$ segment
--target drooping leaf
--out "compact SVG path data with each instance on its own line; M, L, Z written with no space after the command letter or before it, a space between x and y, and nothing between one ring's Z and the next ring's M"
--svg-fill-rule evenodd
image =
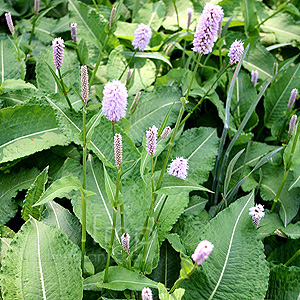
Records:
M80 255L79 248L72 243L58 228L50 227L32 218L24 224L13 240L2 261L1 277L2 295L4 300L15 299L26 300L51 299L55 300L68 299L81 300L83 296L83 290L80 263Z
M28 89L36 89L36 88L33 84L29 83L27 83L23 80L19 79L6 79L6 80L2 82L2 86L4 89L11 90Z
M199 242L203 239L208 240L215 245L213 251L207 260L196 271L189 280L185 280L181 285L186 291L183 299L233 299L245 299L250 298L254 300L258 300L263 298L266 292L268 284L268 270L264 255L263 243L258 239L256 230L249 215L249 208L254 205L254 194L253 192L241 198L222 211L214 218L210 221L208 225L199 236ZM234 286L234 294L231 289L230 286ZM223 234L219 234L221 226ZM238 268L239 272L235 272ZM257 262L254 265L253 261Z
M154 281L142 275L137 273L118 266L109 267L108 274L108 282L103 284L103 279L104 273L99 273L84 280L84 290L89 290L98 291L102 289L102 288L115 290L119 291L123 291L127 289L132 290L141 291L144 287L157 288L157 283Z
M265 210L265 215L261 220L259 224L258 230L258 234L262 240L267 237L274 234L274 231L282 227L282 225L283 225L281 220L277 213L272 212Z
M297 223L293 224L290 223L286 228L281 228L281 231L289 237L289 238L294 239L299 239L300 237L300 222L298 221Z
M188 159L189 166L187 179L198 183L202 183L206 181L209 176L209 172L213 169L218 150L218 139L216 129L203 127L198 128L194 128L184 131L180 139L176 142L172 156L174 158L179 156L183 156L184 158Z
M30 216L35 218L35 219L39 220L42 211L42 207L33 207L34 204L38 201L45 190L45 186L47 182L48 178L48 171L49 167L47 166L36 178L34 182L28 190L26 194L25 198L23 202L22 213L22 217L25 221L29 220Z
M18 159L49 148L56 145L66 145L68 141L58 128L53 110L51 107L37 104L25 104L20 106L5 108L0 111L0 129L2 133L0 139L0 162L2 163Z

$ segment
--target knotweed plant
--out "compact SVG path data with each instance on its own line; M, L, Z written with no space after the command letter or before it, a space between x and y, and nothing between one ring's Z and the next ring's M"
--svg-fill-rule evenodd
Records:
M5 3L4 26L0 41L0 131L0 298L4 300L21 299L140 299L178 299L299 299L299 270L297 260L299 256L300 162L300 137L298 92L300 81L300 49L297 43L300 5L295 1L282 2L278 7L276 1L209 1L173 2L149 1L115 2L114 6L94 1L70 0L67 5L59 1L30 1L20 8L17 0Z

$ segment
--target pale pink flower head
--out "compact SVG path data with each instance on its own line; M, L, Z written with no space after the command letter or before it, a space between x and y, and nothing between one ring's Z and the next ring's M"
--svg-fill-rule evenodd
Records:
M103 113L107 118L108 120L113 121L118 121L126 116L127 100L128 94L125 85L118 80L112 80L114 81L107 82L104 87L103 93L102 108Z
M297 115L293 115L291 118L289 125L289 134L292 135L293 135L293 134L297 120Z
M251 82L253 83L254 87L256 86L258 79L258 74L259 76L258 70L252 70L251 75Z
M243 42L240 40L235 40L232 44L229 50L228 56L230 57L230 63L231 65L237 63L242 55L244 51L244 49Z
M250 208L249 211L249 215L253 216L252 217L253 223L257 229L260 222L260 221L265 215L264 209L263 205L259 204L254 205L256 206Z
M81 68L81 92L82 100L83 100L85 104L87 104L89 96L89 89L88 72L87 67L86 65L82 65Z
M64 50L65 44L64 46L64 41L61 37L57 37L59 38L55 38L52 42L53 52L53 58L54 64L56 69L60 69L62 67L64 54Z
M195 262L199 265L205 261L208 258L212 251L214 247L214 245L208 241L206 240L204 240L199 243L191 257L194 261Z
M191 24L192 19L193 11L191 8L187 8L187 28L188 30Z
M168 169L168 174L178 177L184 180L186 179L187 175L187 169L189 168L188 164L188 160L182 157L178 157L174 159L173 159Z
M146 149L147 153L151 156L154 156L155 152L156 152L157 138L158 129L154 124L151 128L150 126L148 131L146 131Z
M205 5L196 30L195 36L193 42L193 46L192 50L201 54L208 54L211 52L214 45L214 42L219 30L220 25L221 26L224 13L222 7L208 2Z
M9 12L5 13L5 16L8 27L12 35L14 35L15 30L12 19L11 14L12 13Z
M141 294L142 296L142 300L153 300L153 297L151 289L149 287L145 287L145 289L144 287Z
M291 93L288 104L288 110L290 110L293 106L298 95L298 89L294 88L291 92Z
M123 233L123 235L121 237L121 245L122 243L123 250L127 252L127 254L130 254L130 250L129 246L130 240L130 235L127 233Z
M122 156L123 152L122 147L122 138L121 134L117 133L116 133L114 137L114 146L115 164L118 169L122 164Z
M171 131L171 127L169 126L167 126L167 128L166 126L162 132L160 137L163 139L167 139Z
M132 44L134 47L134 49L139 49L140 51L144 51L147 47L150 41L152 35L152 31L150 27L149 26L142 23L141 23L135 31L134 34L134 39L132 43Z
M71 23L70 26L70 31L72 40L76 43L77 39L77 23Z

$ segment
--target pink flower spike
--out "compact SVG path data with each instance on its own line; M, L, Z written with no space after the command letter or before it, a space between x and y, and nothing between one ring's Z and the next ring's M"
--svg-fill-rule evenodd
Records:
M199 243L191 257L194 261L195 262L199 265L205 261L208 258L212 251L214 247L214 245L208 241L206 240L204 240Z
M61 37L57 37L59 38L55 38L52 42L53 52L53 58L54 64L56 69L60 69L62 67L64 54L64 50L65 44L64 46L64 41Z
M253 223L257 229L260 222L261 219L265 216L264 209L263 205L259 204L254 205L256 206L250 208L249 211L249 215L253 216L252 217Z
M153 297L151 289L149 287L145 287L145 289L144 287L141 294L142 296L142 300L153 300Z
M12 35L14 35L15 30L12 19L11 14L12 13L9 12L5 13L5 16L8 27Z
M70 26L70 31L72 40L76 43L77 39L77 23L71 23Z
M177 158L172 160L171 164L169 166L168 170L168 174L171 175L178 177L184 180L186 179L187 175L187 169L189 168L188 164L188 160L182 157L177 157Z
M244 49L243 42L240 40L235 40L232 44L229 51L228 55L230 58L230 65L232 65L238 62L244 51Z
M158 127L157 129L155 125L154 124L151 128L150 126L148 131L146 131L146 149L147 153L151 156L155 156L154 155L156 151L157 139Z
M150 41L152 35L152 31L150 27L149 26L142 23L141 23L135 31L134 34L134 39L132 43L132 44L134 47L134 49L139 49L140 51L144 51L147 47Z
M298 89L294 88L291 92L291 93L288 104L288 110L290 110L293 106L298 95Z

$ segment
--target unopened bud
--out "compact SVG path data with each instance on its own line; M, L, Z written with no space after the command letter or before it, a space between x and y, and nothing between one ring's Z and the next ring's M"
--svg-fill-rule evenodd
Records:
M70 31L72 40L76 43L77 39L77 23L71 23L70 26Z
M15 30L12 19L11 14L10 12L6 13L5 12L5 16L8 27L12 35L14 35Z
M187 11L187 29L189 29L189 26L190 28L192 18L193 12L191 8L188 8Z
M140 98L141 93L142 92L138 91L133 101L129 111L129 114L132 114L135 110L137 105Z
M110 29L111 29L115 18L116 12L116 8L114 5L111 11L110 20L109 30Z
M129 256L130 253L130 249L129 247L130 239L130 235L128 233L124 233L121 237L121 241L124 252L125 250Z
M129 69L127 73L127 75L125 85L127 85L132 75L132 69Z
M165 55L166 53L166 56L171 56L169 54L171 53L174 48L174 42L173 42L167 47L166 51Z
M157 136L158 130L154 124L151 128L150 126L148 131L146 131L146 149L147 153L151 156L155 156L154 155L156 151L157 140Z
M118 169L121 166L122 162L122 138L121 134L117 133L116 133L114 137L114 146L115 164Z
M298 94L298 90L296 88L292 90L291 93L288 104L288 110L290 110L293 106Z
M40 0L35 0L34 3L34 7L35 17L37 17L39 10Z
M276 61L273 66L273 73L274 75L277 74L278 70L278 64Z
M252 70L251 75L251 82L253 83L254 87L256 86L258 78L258 70Z
M162 131L164 132L162 132L160 137L163 139L167 139L171 131L171 127L169 126L168 126Z
M276 229L274 232L275 234L281 237L285 238L289 237L287 235L280 231L281 230Z
M291 118L289 126L289 135L292 135L293 134L297 119L297 115L293 115Z
M82 65L81 68L81 92L82 100L83 100L85 104L87 104L89 96L89 90L88 73L87 67L86 65Z

